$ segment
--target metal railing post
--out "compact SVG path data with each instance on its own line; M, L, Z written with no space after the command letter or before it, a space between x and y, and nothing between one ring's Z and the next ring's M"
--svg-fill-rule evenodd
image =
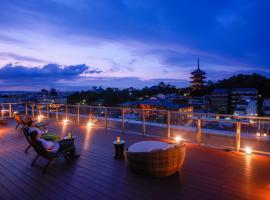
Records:
M42 114L41 110L42 106L40 105L38 105L38 115L41 115Z
M25 114L28 115L28 103L26 101Z
M239 120L236 124L236 151L239 152L240 151L241 139L241 123Z
M11 103L9 103L9 116L11 119L12 115L12 110Z
M68 105L66 103L65 115L65 119L67 119L68 111Z
M49 120L49 104L46 104L47 119L48 118Z
M171 114L169 110L167 113L167 137L169 140L171 133Z
M78 104L77 107L77 122L79 125L80 121L80 104Z
M200 117L197 122L197 142L200 146L201 142L201 137L202 133L201 130L202 124L202 120Z
M92 121L92 107L90 105L90 107L89 120Z
M143 128L142 126L143 130L143 135L147 134L146 133L145 119L145 109L143 109L142 112L142 122L143 120L142 124Z
M106 106L105 109L105 129L108 129L108 110Z
M32 117L36 116L35 115L34 110L34 106L36 105L32 104L31 107L32 105Z
M56 105L56 120L57 122L59 118L58 113L58 105Z
M122 109L122 131L124 134L125 130L125 111L123 107Z

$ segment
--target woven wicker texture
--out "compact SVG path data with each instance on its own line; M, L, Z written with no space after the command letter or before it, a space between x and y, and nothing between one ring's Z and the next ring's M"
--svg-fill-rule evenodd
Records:
M142 152L138 153L130 152L126 151L126 162L129 167L139 173L155 177L160 177L169 176L179 171L183 164L185 157L186 146L183 142L183 144L177 145L169 149L165 150L161 150L149 152Z

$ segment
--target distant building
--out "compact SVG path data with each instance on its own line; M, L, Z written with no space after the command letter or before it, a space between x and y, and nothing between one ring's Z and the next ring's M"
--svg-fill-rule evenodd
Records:
M206 73L204 71L200 70L200 65L199 60L198 58L197 70L196 70L192 72L191 73L192 76L191 77L192 90L198 90L202 89L203 86L205 82L204 79L206 79Z
M168 95L162 94L158 94L156 95L144 100L134 101L127 102L120 104L121 107L125 107L130 108L130 107L134 108L149 109L159 109L174 110L178 110L182 112L190 112L191 108L192 109L190 105L182 103L175 103L174 100L180 98L179 96L170 94ZM186 109L187 107L187 111Z
M211 111L215 113L228 113L229 107L229 90L227 89L214 89L212 92L210 99L211 101Z
M188 100L188 104L193 107L195 112L207 112L209 108L209 101L208 97L202 96L204 97L189 97Z
M253 104L252 105L256 103L257 106L257 100L258 94L257 89L253 88L235 88L231 90L231 105L234 112L235 113L244 113L247 111L240 111L246 106L249 104ZM257 115L257 110L256 112ZM255 108L257 109L257 107ZM255 114L254 112L253 114ZM251 115L250 113L249 115ZM254 102L251 102L252 101Z
M238 103L237 103L235 108L234 109L234 113L232 114L239 116L237 115L244 116L257 116L257 100L245 99L240 100Z
M269 116L270 116L270 99L266 99L263 101L263 105L262 110L264 115Z

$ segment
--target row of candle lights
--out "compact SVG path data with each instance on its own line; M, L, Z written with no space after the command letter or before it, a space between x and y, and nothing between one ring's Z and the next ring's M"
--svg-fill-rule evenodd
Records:
M258 133L260 132L256 133L256 136L259 137L263 136L266 137L268 135L265 133Z
M252 154L252 150L251 147L245 147L245 149L244 150L247 155L248 155ZM180 136L176 136L174 139L176 143L179 143L184 139ZM95 124L91 121L87 122L87 127L91 127ZM119 136L117 136L116 141L117 143L121 143L119 142L121 141ZM65 124L69 122L69 120L68 119L64 119L63 122ZM259 133L255 134L258 136L261 136L261 134ZM267 136L267 134L263 134L263 136ZM43 118L43 117L44 116L40 117Z
M244 150L247 155L253 154L251 153L253 152L251 147L245 147L245 149ZM176 143L179 143L183 140L181 136L176 136L174 139Z

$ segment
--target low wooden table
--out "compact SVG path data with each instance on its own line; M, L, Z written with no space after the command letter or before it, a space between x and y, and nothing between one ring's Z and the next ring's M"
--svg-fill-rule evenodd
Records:
M115 153L114 158L117 159L124 159L125 157L125 142L126 141L122 140L119 142L115 141L113 142L115 150Z

